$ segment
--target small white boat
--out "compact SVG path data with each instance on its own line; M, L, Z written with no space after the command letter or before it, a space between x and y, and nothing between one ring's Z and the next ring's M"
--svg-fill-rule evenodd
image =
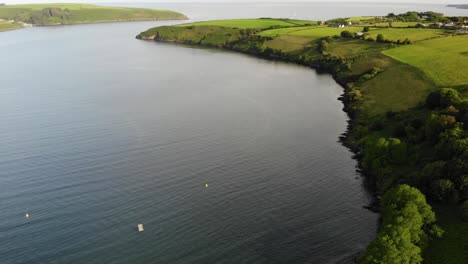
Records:
M138 230L139 232L143 232L144 231L143 224L138 224Z

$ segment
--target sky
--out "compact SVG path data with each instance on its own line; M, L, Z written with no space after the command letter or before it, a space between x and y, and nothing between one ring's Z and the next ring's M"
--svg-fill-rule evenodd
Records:
M0 0L0 3L13 4L40 3L53 3L60 2L83 3L93 3L97 4L102 3L127 3L136 2L140 3L147 2L153 3L164 2L164 3L177 2L240 2L288 2L288 0L222 0ZM377 2L392 3L396 2L411 3L421 3L444 4L458 4L463 3L467 4L468 0L331 0L334 2ZM330 2L330 0L290 0L296 2Z

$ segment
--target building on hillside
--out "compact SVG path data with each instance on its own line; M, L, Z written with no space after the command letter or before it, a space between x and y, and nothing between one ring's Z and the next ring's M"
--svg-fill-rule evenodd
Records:
M347 27L343 24L334 24L333 27L340 28L342 28Z
M443 25L444 28L449 29L453 29L455 26L455 24L453 23L447 23Z

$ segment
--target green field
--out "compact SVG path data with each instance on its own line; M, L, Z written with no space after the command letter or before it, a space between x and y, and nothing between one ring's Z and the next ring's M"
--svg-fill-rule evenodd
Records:
M385 54L405 63L409 64L420 69L432 79L440 87L461 85L468 84L468 76L467 72L468 66L468 34L461 36L457 36L433 39L420 42L410 45L403 46L393 49L384 51Z
M269 36L271 37L281 35L306 36L317 39L323 37L339 35L342 31L347 30L353 32L358 32L362 30L362 27L354 27L338 28L323 26L318 26L314 27L300 27L296 28L276 29L269 30L263 31L258 35L263 36Z
M265 42L266 46L272 48L272 49L281 50L285 52L295 52L304 50L307 46L314 45L316 44L312 41L314 40L309 37L299 36L283 35L276 37L273 39Z
M12 5L0 6L0 18L7 20L14 20L36 25L46 25L69 24L121 21L155 20L186 19L184 15L173 11L136 8L110 7L82 4L30 4L28 5Z
M225 20L205 21L178 25L179 27L196 26L216 26L236 28L248 29L262 29L274 27L294 27L308 25L314 25L318 23L315 21L298 20L288 19L274 19L267 18L263 19L241 19Z
M18 24L14 23L8 21L0 20L0 32L5 31L17 29L21 28L22 27Z
M412 42L447 36L451 34L451 33L444 30L438 29L431 29L409 28L386 28L378 29L372 28L369 33L367 38L371 37L375 40L378 34L383 34L384 38L394 42L398 40L404 41L407 37Z
M376 18L375 16L361 16L357 17L352 17L347 19L347 21L354 22L358 22L363 21L372 20Z
M392 22L391 25L393 28L402 28L413 27L419 23L420 22ZM379 23L367 23L366 25L372 26L375 27L383 27L385 28L390 26L390 24L387 22L383 22Z
M428 78L420 71L408 65L403 64L390 58L384 56L374 61L370 61L365 57L360 59L360 63L369 66L373 63L372 67L378 67L385 70L374 78L362 84L360 88L366 98L363 100L362 109L370 116L375 116L383 114L389 111L397 112L407 110L424 102L427 95L436 88L432 81ZM358 61L355 67L359 67Z
M461 219L460 214L460 209L458 206L448 205L441 205L439 204L434 206L436 213L437 213L440 226L445 230L444 236L440 239L432 240L424 258L426 264L438 264L442 263L447 264L451 264L468 263L468 224Z

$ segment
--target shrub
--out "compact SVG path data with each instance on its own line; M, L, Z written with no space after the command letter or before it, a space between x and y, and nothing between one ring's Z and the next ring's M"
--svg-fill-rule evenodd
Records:
M440 106L443 107L447 107L451 105L455 105L459 104L462 100L459 95L458 91L454 89L450 88L444 88L440 90Z
M439 91L435 91L429 94L427 98L426 99L426 106L430 109L440 108L444 108L455 105L459 104L463 101L462 100L457 90L450 88L443 88Z
M343 31L342 31L340 35L342 36L340 37L347 38L353 38L354 36L355 35L351 32L347 30Z
M434 198L440 201L447 201L450 195L454 190L454 186L453 182L448 179L440 179L432 183L431 188L431 193Z
M385 39L383 35L382 34L378 34L376 38L376 42L383 43L385 42Z

